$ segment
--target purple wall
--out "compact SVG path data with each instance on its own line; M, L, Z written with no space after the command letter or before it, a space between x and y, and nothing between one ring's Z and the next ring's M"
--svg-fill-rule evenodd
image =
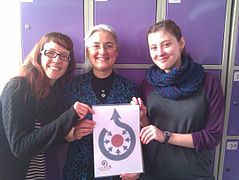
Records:
M227 144L225 154L224 166L223 173L223 180L238 180L239 160L239 151L238 146L239 140L229 139L228 141L227 139ZM228 143L229 141L230 143L229 145Z
M226 4L226 0L213 0L215 1L204 0L190 1L182 0L181 3L167 3L167 18L174 20L182 28L182 32L186 39L186 47L188 52L195 58L198 63L204 64L217 65L222 63L223 38L225 18Z
M239 22L238 24L238 28L237 37L236 50L235 63L235 65L239 65Z
M84 28L83 23L83 0L72 1L64 0L59 1L57 0L34 0L33 2L21 3L22 37L23 58L24 60L27 54L28 54L35 44L45 33L53 31L58 31L64 33L68 35L72 38L75 47L74 49L77 61L78 62L84 62L84 54L83 37L84 31L83 33ZM26 24L30 26L28 29L24 27Z
M130 80L136 84L136 86L137 84L139 88L140 84L144 78L145 74L145 70L143 69L117 69L116 72L118 74L121 76L126 78Z
M146 32L149 26L155 22L156 6L156 0L119 0L112 0L108 1L95 1L95 24L102 24L100 23L111 25L115 30L118 36L120 45L120 52L117 60L117 64L150 64L151 62L149 55L146 38Z
M238 136L239 134L239 127L238 123L239 117L239 81L234 81L233 84L232 88L232 92L230 104L230 110L228 126L228 130L227 134L233 136Z

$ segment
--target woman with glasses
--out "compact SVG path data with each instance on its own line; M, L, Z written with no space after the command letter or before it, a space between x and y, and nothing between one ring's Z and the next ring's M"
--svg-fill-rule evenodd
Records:
M74 57L72 40L67 36L61 33L56 32L52 32L43 36L26 58L24 63L21 68L19 76L12 78L6 85L1 94L0 148L0 179L5 180L11 180L42 179L46 179L46 168L45 151L53 144L72 139L69 132L74 129L73 127L79 118L83 117L79 114L84 112L85 108L82 109L81 103L77 102L72 104L67 111L61 114L63 109L61 101L62 101L63 85L72 77L75 66L75 61Z
M65 98L67 107L70 107L76 101L80 101L88 105L107 104L130 103L132 96L139 96L135 85L129 81L116 74L113 70L113 66L119 53L119 49L118 40L116 35L112 28L104 24L100 24L93 27L89 30L85 38L86 53L91 65L91 69L88 73L75 77L74 80L65 86ZM69 147L68 154L64 169L64 180L90 180L95 179L94 176L93 143L93 138L92 134L94 126L94 122L90 119L93 117L89 113L84 119L80 121L76 128L76 132L80 138L80 139L71 143ZM98 178L107 180L114 179L120 179L119 175L114 177ZM128 176L132 176L130 173Z

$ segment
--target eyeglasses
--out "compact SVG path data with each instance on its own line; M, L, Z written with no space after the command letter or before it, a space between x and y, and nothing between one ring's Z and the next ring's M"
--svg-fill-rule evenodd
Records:
M62 61L69 62L70 60L70 55L67 53L62 53L60 54L52 50L44 50L43 53L45 56L52 58L56 58L58 55L59 57Z
M102 48L105 50L110 50L115 49L116 46L112 43L111 42L103 44L98 43L94 43L88 47L94 50L100 50Z

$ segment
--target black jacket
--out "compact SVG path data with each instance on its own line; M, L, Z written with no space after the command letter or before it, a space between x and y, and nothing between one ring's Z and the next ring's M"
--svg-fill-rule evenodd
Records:
M55 85L52 87L48 96L39 102L32 96L30 92L27 92L27 97L24 95L27 90L27 82L25 78L14 78L7 83L1 95L1 104L0 102L1 109L0 113L1 117L0 124L0 180L17 180L25 179L25 177L31 157L46 150L51 145L58 142L62 142L71 128L77 120L77 116L72 106L68 111L60 115L61 109L61 102L62 94L59 86ZM35 130L35 122L36 118L40 121L43 126L39 129Z

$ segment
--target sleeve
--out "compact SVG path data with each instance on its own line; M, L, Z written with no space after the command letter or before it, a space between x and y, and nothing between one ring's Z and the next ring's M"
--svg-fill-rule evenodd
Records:
M62 141L65 137L71 128L75 123L77 115L76 114L73 107L72 107L57 118L53 121L43 126L39 129L35 129L34 104L26 102L25 97L25 87L18 86L14 83L8 83L4 89L1 96L2 106L2 113L3 125L8 142L11 150L14 156L18 158L23 157L30 157L48 148L51 144Z
M205 128L198 132L196 132L192 133L193 141L195 149L199 151L201 150L208 149L212 149L216 147L219 143L222 137L223 132L224 114L224 102L223 91L220 82L218 78L210 74L211 78L206 83L206 92L208 99L208 105L206 111L206 113Z

